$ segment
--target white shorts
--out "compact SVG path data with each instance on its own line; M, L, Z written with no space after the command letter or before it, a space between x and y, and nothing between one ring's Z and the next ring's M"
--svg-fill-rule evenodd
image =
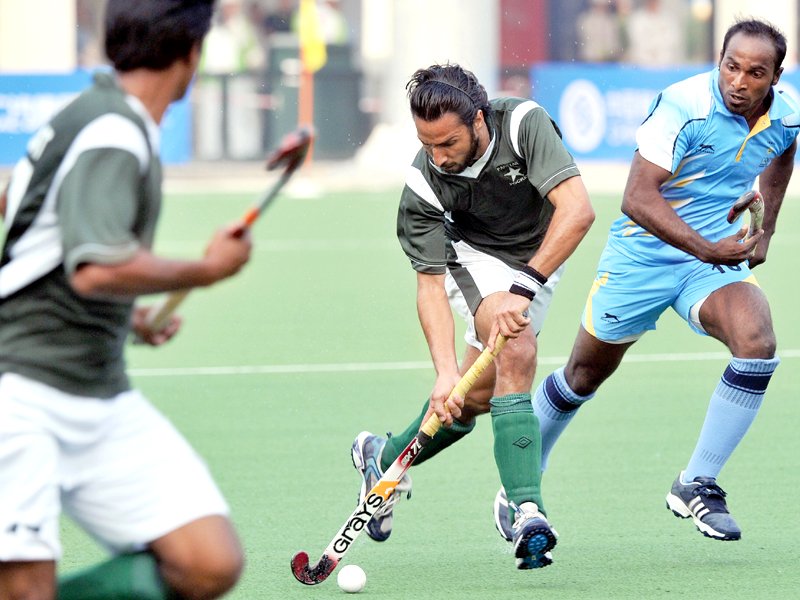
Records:
M481 300L493 293L509 290L519 270L513 268L496 258L477 250L462 241L451 244L455 250L460 267L468 273L468 278L459 277L462 281L466 281L469 287L468 294L479 294ZM478 340L475 327L474 316L470 309L470 305L479 306L473 297L469 302L457 281L448 268L445 279L445 286L452 309L465 320L467 327L464 337L466 343L482 351L484 345ZM557 285L565 268L564 263L549 277L547 282L531 302L529 309L531 324L537 336L542 328Z
M228 514L228 507L205 464L174 426L137 391L129 391L107 400L74 396L18 375L6 373L0 376L0 561L58 560L62 556L59 535L59 515L63 511L114 554L142 549L150 542L200 517Z

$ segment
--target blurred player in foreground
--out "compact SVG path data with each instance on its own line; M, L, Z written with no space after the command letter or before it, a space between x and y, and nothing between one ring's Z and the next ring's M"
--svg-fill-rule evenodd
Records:
M106 15L106 51L115 72L96 74L93 85L51 120L30 141L26 155L14 169L5 200L6 239L0 269L0 597L35 599L115 598L119 599L216 598L234 586L242 569L243 555L223 498L203 462L170 423L130 384L124 370L123 346L131 331L153 346L164 342L176 332L180 323L174 318L161 333L146 329L143 309L133 308L138 295L212 284L237 273L250 257L250 239L233 235L233 227L222 229L212 238L202 260L169 260L154 255L150 250L162 199L158 125L170 103L183 97L193 77L213 11L213 0L109 0ZM56 580L56 562L60 559L59 516L61 509L116 556L106 563Z
M401 433L387 439L362 431L352 446L353 461L363 476L362 498L415 435L432 410L446 425L423 449L416 463L426 460L472 431L477 415L491 412L494 435L494 454L501 481L518 513L512 535L518 569L529 569L549 566L556 537L545 516L540 487L540 450L539 427L531 407L531 389L536 367L537 337L565 262L591 227L595 216L578 170L548 113L535 102L519 98L488 99L484 88L471 73L456 65L436 65L417 71L408 84L411 111L422 148L416 156L401 197L397 224L399 240L417 274L417 309L437 375L435 385L419 416ZM473 364L485 344L492 347L498 333L511 338L466 398L443 404L462 374ZM367 527L369 536L381 542L391 534L393 507L401 491L411 491L408 478ZM453 309L467 322L467 349L459 370L454 337Z
M660 315L670 306L698 333L719 339L733 355L712 395L699 439L685 469L678 474L667 497L667 505L678 517L691 518L704 535L721 540L738 540L742 532L728 510L724 492L716 482L717 476L755 418L772 375L779 362L769 305L750 269L764 262L784 195L792 173L800 118L796 104L774 89L781 75L786 48L785 37L769 24L754 19L735 23L725 35L718 68L672 85L657 96L637 134L637 145L622 202L623 216L613 223L583 315L582 324L567 365L548 376L534 393L534 407L542 429L544 465L553 444L579 408L618 367L627 349L648 330L653 330ZM763 228L748 239L740 218L729 224L727 216L736 199L751 190L757 177L765 205Z

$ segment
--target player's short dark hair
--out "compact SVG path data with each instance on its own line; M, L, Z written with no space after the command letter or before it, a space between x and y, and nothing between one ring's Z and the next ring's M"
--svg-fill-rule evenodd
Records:
M723 44L720 56L724 56L730 39L737 33L741 33L753 37L762 37L772 42L775 52L775 69L776 73L780 69L787 52L787 42L783 33L773 25L765 21L757 19L743 19L736 22L728 29L724 37Z
M448 64L442 65L433 65L425 69L418 69L406 85L408 93L412 115L425 121L437 120L448 112L456 113L465 125L472 126L478 110L483 111L484 117L488 119L491 109L486 91L473 73L455 64Z
M107 57L117 71L125 72L140 68L164 70L176 61L189 56L193 47L201 43L209 29L214 7L214 0L108 0L105 15L105 49Z

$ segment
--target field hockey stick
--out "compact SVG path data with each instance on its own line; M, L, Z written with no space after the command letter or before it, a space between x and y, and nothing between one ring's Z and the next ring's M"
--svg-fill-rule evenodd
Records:
M309 566L309 555L303 550L293 556L291 562L292 572L297 580L306 585L315 585L325 580L334 570L354 541L372 518L391 496L405 473L411 466L424 447L443 425L434 412L422 426L419 432L393 462L336 534L314 566ZM458 396L463 398L485 369L489 366L505 344L506 338L498 334L493 351L486 347L474 363L452 390L448 399Z
M311 128L303 127L289 134L283 139L279 147L268 157L266 165L267 170L273 170L282 166L283 170L279 178L260 198L254 206L247 211L234 235L239 236L244 234L272 202L297 169L302 164L314 137ZM188 295L190 288L173 292L168 295L160 302L152 306L146 318L147 327L153 331L159 331L164 328L172 314Z
M727 217L728 223L733 223L746 210L750 210L750 220L748 233L746 239L752 237L756 232L762 228L764 216L764 204L762 195L757 190L750 190L739 197L730 210Z

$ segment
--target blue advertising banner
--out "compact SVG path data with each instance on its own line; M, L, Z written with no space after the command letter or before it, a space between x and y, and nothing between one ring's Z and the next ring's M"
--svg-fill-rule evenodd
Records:
M26 144L33 133L50 119L52 115L65 105L90 84L93 73L86 71L78 71L68 74L38 75L0 75L0 165L13 165L25 151ZM161 152L164 163L184 163L191 159L192 140L191 133L191 111L189 101L185 99L171 105L162 123Z
M697 65L693 67L665 69L646 69L622 65L598 65L575 63L542 63L533 67L530 72L532 84L532 98L542 105L555 120L562 132L565 144L576 159L618 160L629 161L636 147L635 132L646 116L651 102L662 89L682 79L712 69L713 65ZM800 71L784 72L778 88L800 99Z

